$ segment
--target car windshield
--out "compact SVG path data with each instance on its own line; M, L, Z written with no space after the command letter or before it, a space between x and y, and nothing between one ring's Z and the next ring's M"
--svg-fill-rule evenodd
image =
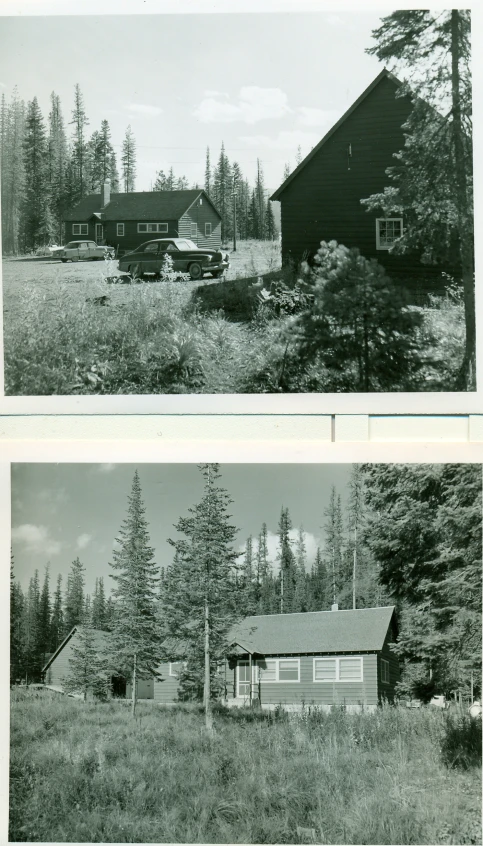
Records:
M198 248L196 244L193 241L186 239L182 240L177 240L176 243L178 249L183 250L197 250Z
M75 249L79 246L79 242L74 241L72 242L67 243L64 249Z

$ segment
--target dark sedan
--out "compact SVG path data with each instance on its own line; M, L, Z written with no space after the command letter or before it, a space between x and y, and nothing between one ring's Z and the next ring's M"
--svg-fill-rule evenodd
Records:
M146 242L132 252L128 253L119 259L119 270L127 272L133 277L140 277L145 273L158 275L162 272L165 261L167 255L171 257L173 264L173 270L182 273L188 273L193 281L202 278L205 273L209 273L216 278L220 277L229 266L229 255L218 250L199 247L190 240L182 238L158 239Z

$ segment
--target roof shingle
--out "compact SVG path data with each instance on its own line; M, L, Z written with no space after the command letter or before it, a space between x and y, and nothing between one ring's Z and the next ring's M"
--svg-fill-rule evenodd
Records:
M302 613L256 616L247 617L231 629L229 640L250 652L262 655L277 654L329 653L375 651L382 649L394 611L394 606L376 608L349 610L309 612Z
M102 217L104 221L113 220L126 220L159 222L159 220L178 220L189 208L199 195L203 193L202 189L191 189L187 190L120 193L111 193L109 203L102 211ZM75 206L64 214L64 221L86 221L95 213L101 213L101 194L94 194L84 198Z

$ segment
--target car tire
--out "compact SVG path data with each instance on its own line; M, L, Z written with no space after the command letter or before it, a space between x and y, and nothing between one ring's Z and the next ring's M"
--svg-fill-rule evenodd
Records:
M142 267L140 264L136 264L131 267L130 267L128 272L130 273L132 279L134 280L138 279L142 279L143 276Z
M61 262L63 263L67 263L68 260L65 258L61 258Z
M190 276L192 280L199 280L203 274L203 270L201 264L198 262L194 262L189 266L189 270Z

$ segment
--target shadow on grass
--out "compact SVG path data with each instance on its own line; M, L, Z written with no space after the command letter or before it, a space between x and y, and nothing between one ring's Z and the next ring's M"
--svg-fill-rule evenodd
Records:
M445 765L452 768L467 770L474 766L481 766L482 760L482 726L481 719L474 719L464 714L455 716L451 715L446 715L444 736L441 747L442 759Z

